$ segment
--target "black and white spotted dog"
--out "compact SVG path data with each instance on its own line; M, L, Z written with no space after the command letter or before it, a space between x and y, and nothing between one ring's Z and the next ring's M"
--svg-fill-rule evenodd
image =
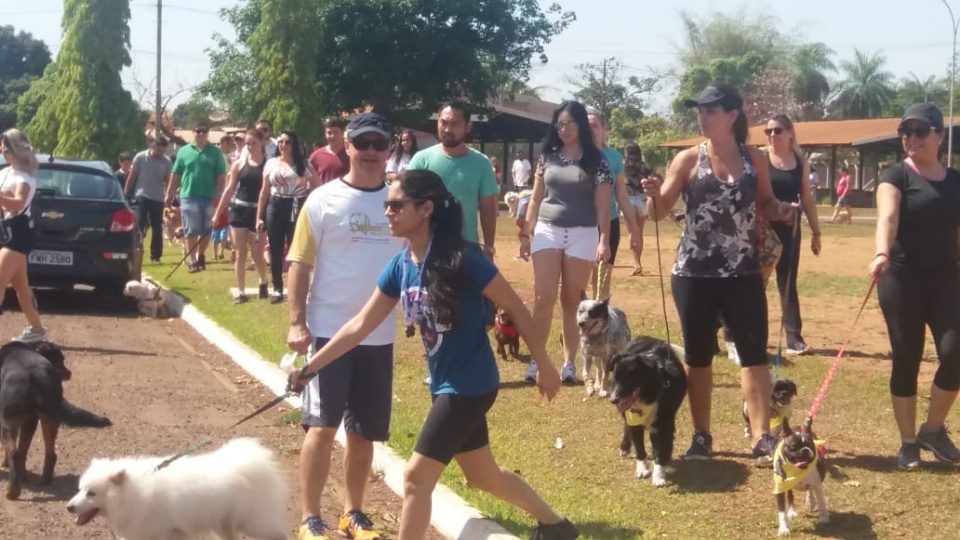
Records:
M624 351L631 338L631 333L626 316L623 311L609 304L608 300L589 300L583 292L576 317L580 335L580 345L582 360L582 379L586 387L587 394L591 396L595 393L604 398L608 396L609 362L613 356ZM594 364L596 368L596 376L591 383L590 372Z

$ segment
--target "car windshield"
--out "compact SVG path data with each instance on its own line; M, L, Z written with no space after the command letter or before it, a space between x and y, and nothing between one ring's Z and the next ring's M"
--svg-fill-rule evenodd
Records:
M61 198L94 199L121 199L120 186L115 176L75 170L41 167L36 174L37 189L39 194Z

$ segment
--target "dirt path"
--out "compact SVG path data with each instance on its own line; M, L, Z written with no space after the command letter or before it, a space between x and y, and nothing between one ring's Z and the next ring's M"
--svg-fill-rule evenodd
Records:
M75 493L78 478L93 457L171 454L229 425L275 396L249 377L184 322L142 319L112 310L89 293L42 292L39 299L51 340L63 347L74 378L64 386L67 398L74 404L108 416L115 425L105 430L62 429L58 442L59 461L53 486L40 487L34 483L42 462L42 442L37 434L28 459L29 476L20 501L0 500L0 539L68 538L75 539L110 539L107 528L96 521L82 528L76 527L65 509L65 502ZM234 436L256 436L278 453L292 487L288 508L291 537L299 518L296 472L302 430L282 421L286 407L278 407L237 428ZM367 510L379 527L393 537L396 533L400 514L400 499L382 482L372 481L369 485ZM331 481L324 495L324 517L335 521L342 510L342 452L336 448L331 469ZM5 340L18 333L25 323L21 313L9 310L0 319L0 336ZM437 540L444 538L431 528L426 538ZM6 470L1 471L0 478L6 481Z

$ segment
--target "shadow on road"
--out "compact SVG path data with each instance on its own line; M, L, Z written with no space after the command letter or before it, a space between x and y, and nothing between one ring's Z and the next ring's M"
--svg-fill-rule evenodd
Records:
M116 295L103 294L87 289L35 289L35 294L41 315L47 314L56 315L74 315L129 318L136 318L140 316L135 303L132 299ZM17 298L12 289L8 289L2 305L4 310L19 311L20 307Z

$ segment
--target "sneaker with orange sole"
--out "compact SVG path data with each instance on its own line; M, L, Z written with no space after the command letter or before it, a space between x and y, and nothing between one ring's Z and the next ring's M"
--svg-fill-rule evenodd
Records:
M327 527L327 523L319 517L309 517L303 521L298 529L297 540L329 540L325 533Z
M348 538L358 540L381 540L381 534L375 531L373 521L362 510L352 510L344 515L341 519L338 527L339 531L345 534Z

